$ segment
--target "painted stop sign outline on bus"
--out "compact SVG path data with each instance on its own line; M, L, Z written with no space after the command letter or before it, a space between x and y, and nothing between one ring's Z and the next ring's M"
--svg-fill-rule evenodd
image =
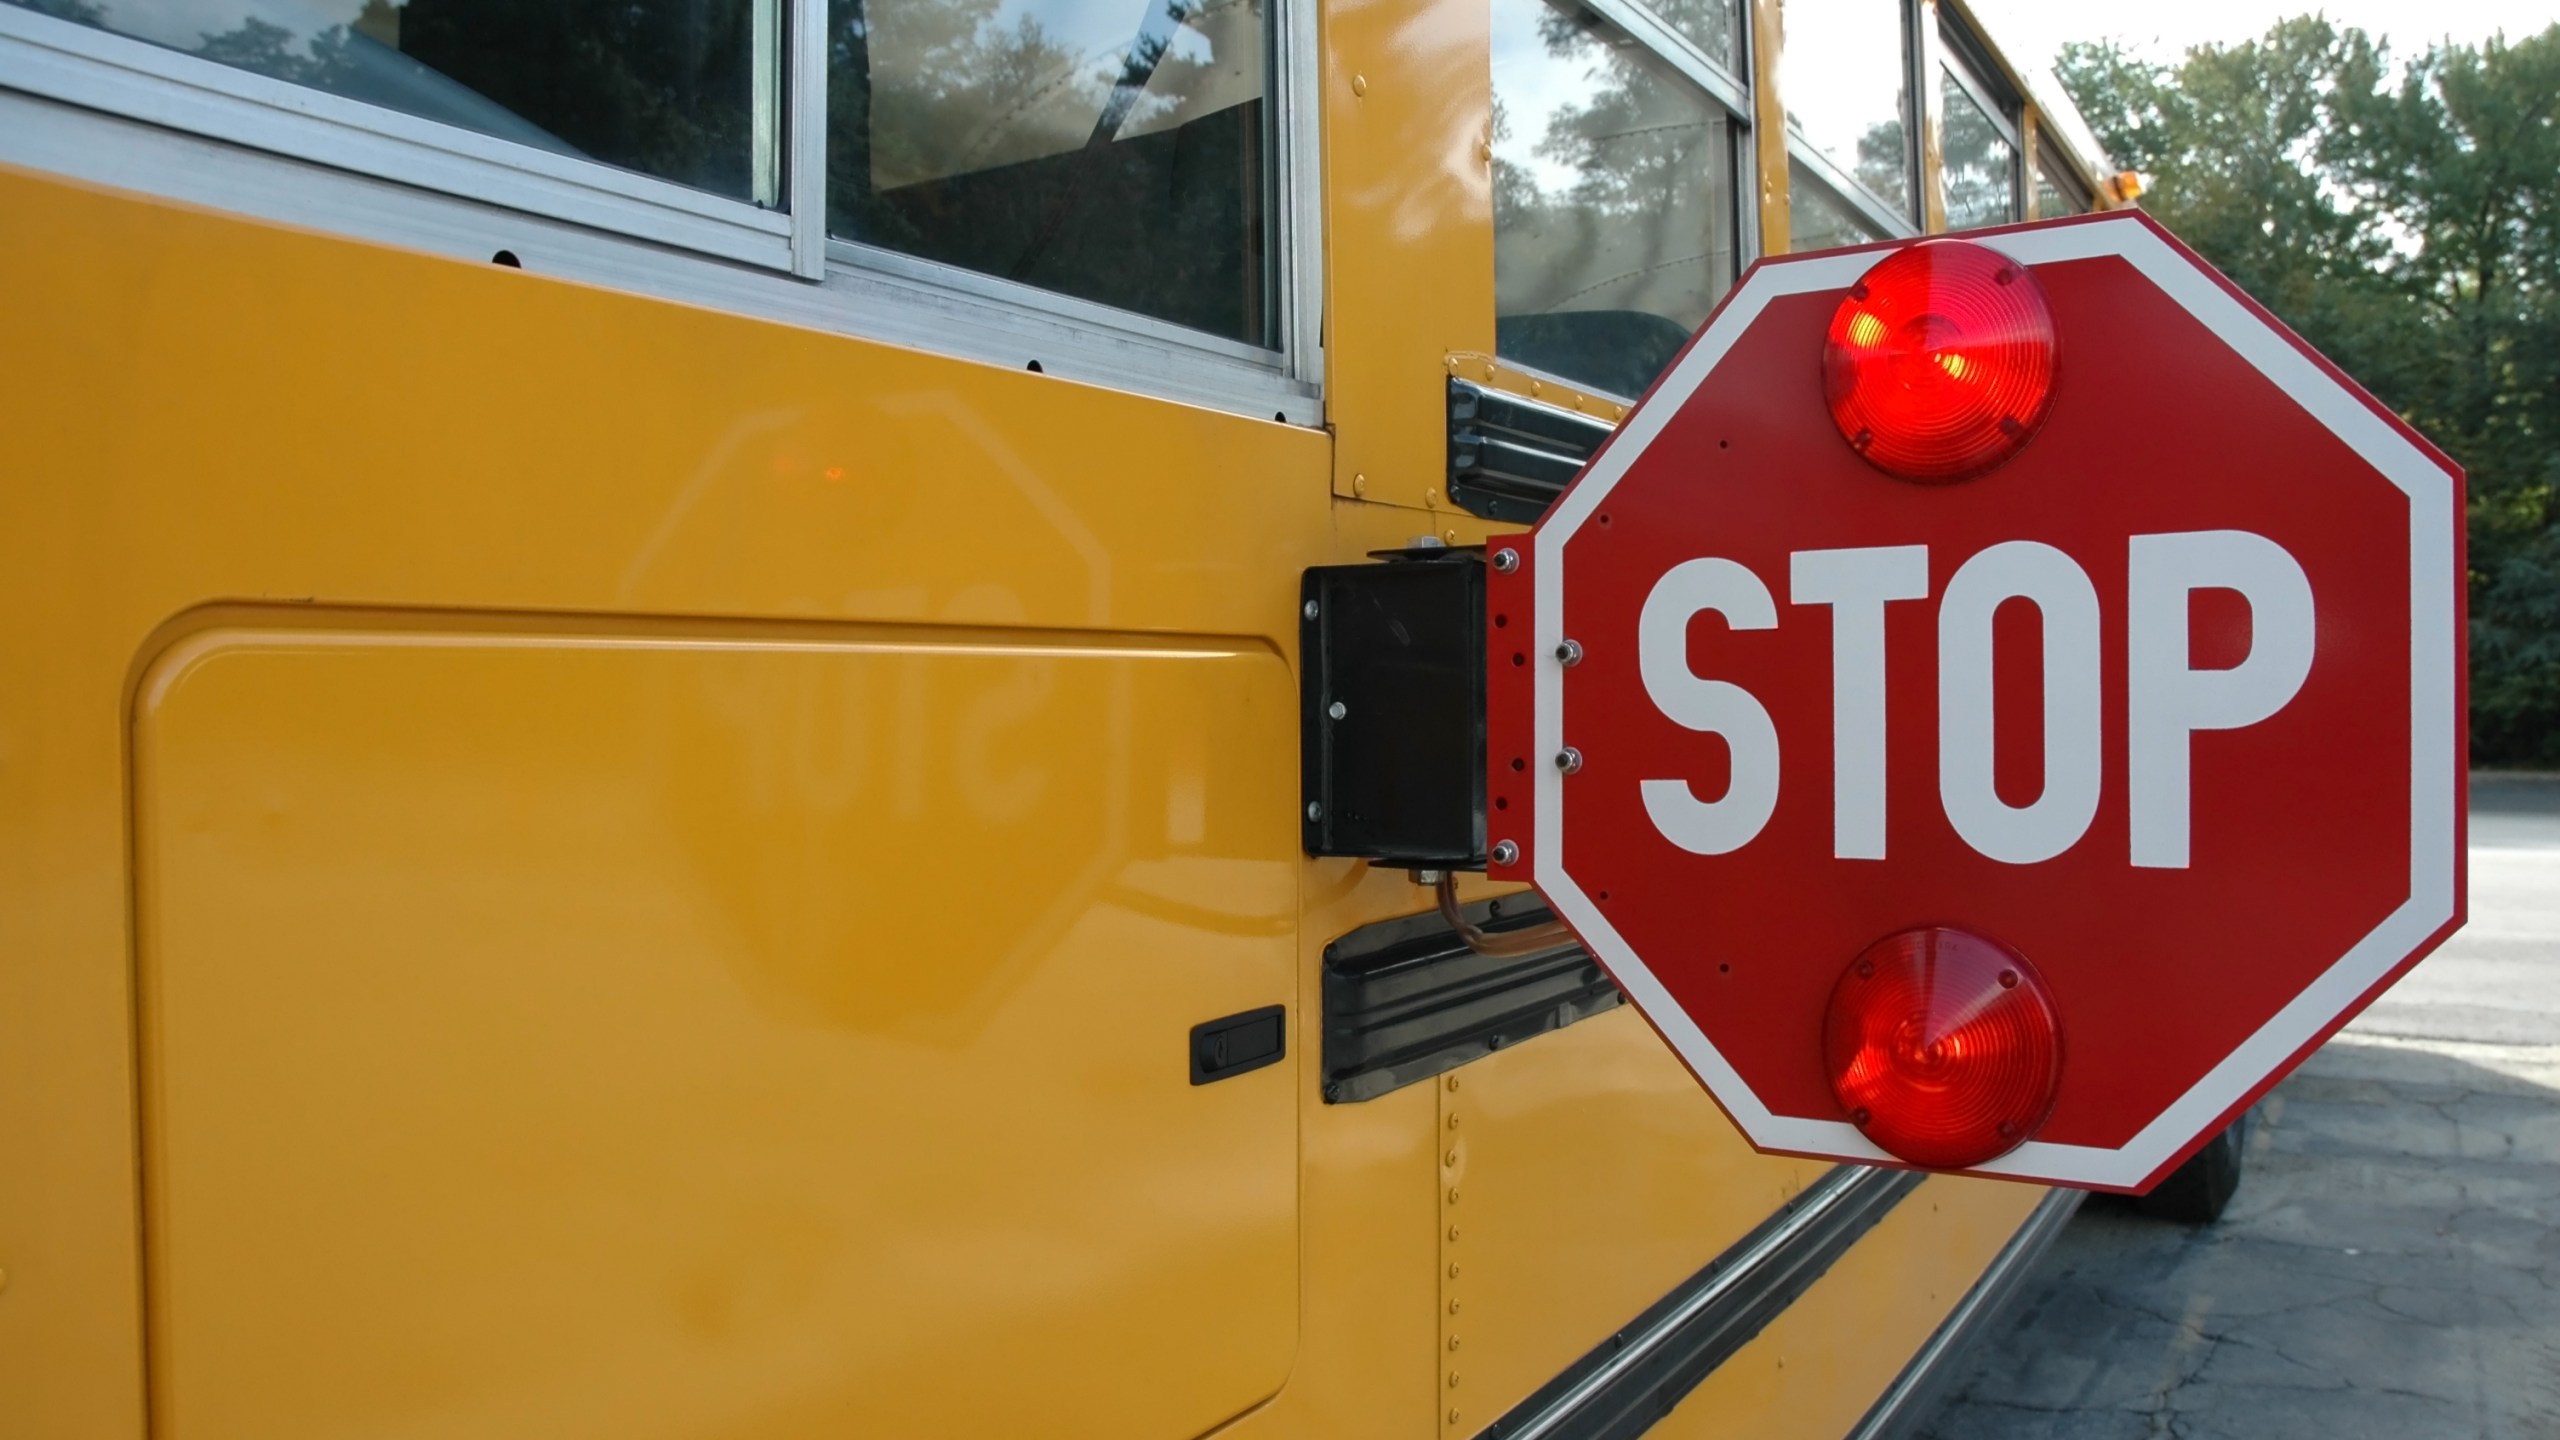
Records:
M2148 1187L2461 923L2464 815L2462 476L2450 462L2142 215L2123 213L1902 246L1768 261L1754 268L1535 532L1492 553L1488 748L1492 876L1532 879L1756 1146L2122 1190Z

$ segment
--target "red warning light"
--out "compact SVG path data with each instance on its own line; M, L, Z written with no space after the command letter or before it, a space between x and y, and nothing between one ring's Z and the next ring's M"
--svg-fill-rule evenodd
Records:
M2049 308L2031 271L1986 246L1959 240L1932 240L1899 249L1868 270L1836 309L1825 341L1825 396L1839 432L1869 461L1896 478L1935 484L1969 478L2004 463L2028 442L2045 417L2052 395L2058 346Z
M1922 928L1889 935L1860 954L1835 985L1824 1024L1824 1057L1835 1095L1861 1132L1897 1159L1932 1168L1965 1168L1993 1159L2028 1139L2051 1114L2059 1088L2063 1049L2056 1009L2040 977L2021 955L1981 936L1950 928Z

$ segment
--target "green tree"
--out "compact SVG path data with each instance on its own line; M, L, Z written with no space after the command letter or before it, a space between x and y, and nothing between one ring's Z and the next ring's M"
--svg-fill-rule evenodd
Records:
M2173 66L2146 62L2108 45L2066 47L2060 73L2101 140L2119 161L2154 177L2146 205L2166 224L2456 458L2469 474L2474 757L2484 763L2560 763L2560 440L2560 25L2516 43L2434 47L2402 65L2373 37L2308 17L2285 21L2254 42L2194 49Z

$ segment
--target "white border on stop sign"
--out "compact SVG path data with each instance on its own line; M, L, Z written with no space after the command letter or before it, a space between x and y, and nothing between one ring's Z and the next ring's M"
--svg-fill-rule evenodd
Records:
M2451 477L2365 402L2132 213L2012 233L1966 236L2028 265L2113 255L2124 259L2404 493L2410 499L2410 870L2408 899L2124 1146L2114 1149L2028 1141L1975 1173L2126 1189L2143 1184L2397 966L2454 914L2456 800L2462 778L2454 711L2458 610ZM1886 252L1867 250L1799 261L1773 260L1756 268L1535 534L1535 654L1552 655L1563 639L1564 546L1773 298L1848 287ZM1845 1121L1775 1115L1769 1111L1566 872L1562 840L1567 780L1554 766L1538 766L1534 880L1757 1145L1881 1162L1892 1159ZM1562 668L1541 665L1534 681L1536 754L1563 751Z

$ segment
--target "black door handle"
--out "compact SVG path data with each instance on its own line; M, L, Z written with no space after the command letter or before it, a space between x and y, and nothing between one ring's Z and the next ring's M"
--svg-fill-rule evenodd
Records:
M1285 1054L1285 1005L1271 1005L1205 1022L1191 1028L1189 1049L1191 1085L1202 1085L1277 1063Z

